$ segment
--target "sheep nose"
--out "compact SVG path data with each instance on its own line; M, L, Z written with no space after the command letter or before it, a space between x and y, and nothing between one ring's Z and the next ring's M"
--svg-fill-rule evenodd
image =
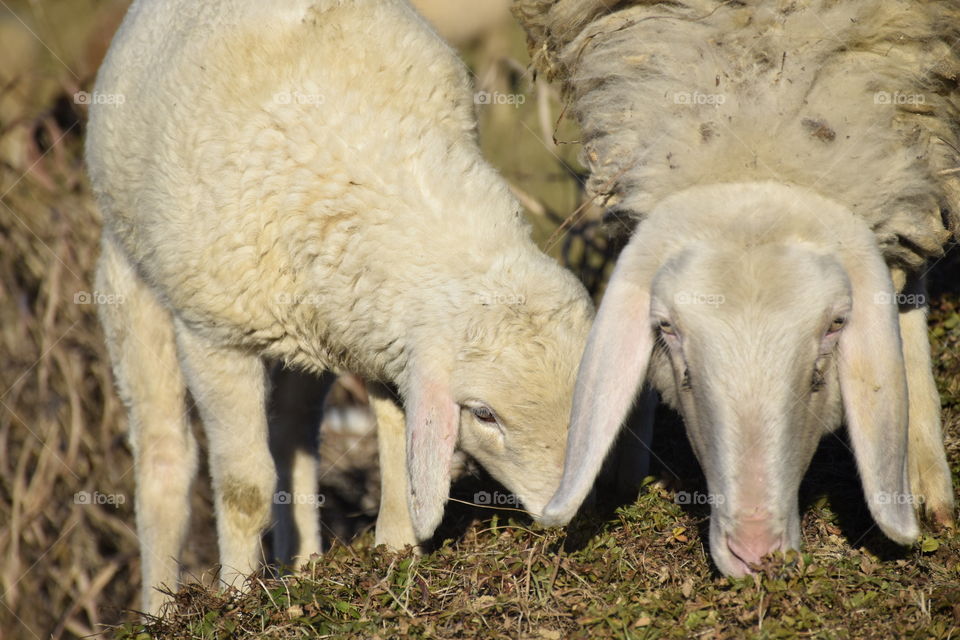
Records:
M769 521L765 518L752 518L739 520L727 538L727 545L730 552L746 565L759 563L763 557L782 548L783 539L782 535L772 530Z

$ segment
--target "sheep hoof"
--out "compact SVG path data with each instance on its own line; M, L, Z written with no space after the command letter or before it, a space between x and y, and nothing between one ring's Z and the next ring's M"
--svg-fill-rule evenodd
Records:
M956 522L953 511L952 505L947 504L939 507L926 510L928 520L932 523L939 529L952 530L956 528Z

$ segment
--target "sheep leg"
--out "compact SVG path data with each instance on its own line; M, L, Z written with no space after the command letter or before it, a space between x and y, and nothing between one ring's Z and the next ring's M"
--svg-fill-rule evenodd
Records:
M416 547L417 543L407 499L409 477L407 467L405 414L389 389L377 384L371 384L368 389L372 408L376 416L381 482L381 500L376 527L375 543L393 549L402 549L408 545Z
M115 243L105 234L96 276L96 288L102 293L115 295L116 304L100 304L99 311L119 393L128 410L130 443L134 460L136 523L141 552L142 594L141 607L148 613L157 615L166 599L159 587L176 590L179 576L179 559L188 529L190 510L190 489L197 470L197 446L185 404L185 384L177 357L171 316L139 277Z
M600 497L611 491L615 503L630 503L636 501L643 480L649 472L654 416L658 400L658 394L645 384L638 397L637 405L631 410L612 448L605 461L597 481L584 503L591 508L595 507Z
M269 522L276 481L276 472L269 449L265 402L267 390L265 366L258 356L232 349L214 346L178 321L176 331L181 361L188 385L198 405L208 439L210 467L213 488L221 566L220 579L225 584L239 586L244 576L256 570L262 559L261 532Z
M319 377L278 366L271 376L274 388L271 399L270 423L270 446L277 469L277 496L273 508L276 524L273 530L273 555L278 562L295 566L306 561L313 554L319 554L321 550L318 507L322 504L318 492L318 438L323 410L323 401L336 378L329 372Z
M631 500L636 500L642 480L648 475L650 467L650 459L655 413L658 402L657 392L645 384L637 403L625 427L621 437L622 443L621 461L617 469L617 491L622 496L629 496Z
M947 463L941 427L940 400L933 375L927 324L927 310L924 282L919 278L910 278L903 291L905 305L901 304L899 319L908 386L909 406L908 470L912 494L922 500L925 513L941 526L953 526L953 494L950 471Z

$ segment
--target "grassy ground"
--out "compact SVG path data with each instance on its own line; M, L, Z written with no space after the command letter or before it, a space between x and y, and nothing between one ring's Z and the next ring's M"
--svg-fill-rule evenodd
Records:
M603 503L581 514L567 530L545 530L509 512L486 513L469 504L478 487L490 490L490 479L471 476L455 486L450 512L429 555L391 554L371 547L372 535L361 536L352 546L337 545L293 576L251 578L246 592L215 593L197 585L181 592L163 618L118 629L120 638L299 638L326 637L389 638L752 638L956 638L960 633L960 534L926 528L922 540L911 549L892 544L876 529L865 506L852 457L842 435L824 439L800 492L805 550L770 559L759 574L741 579L722 578L711 565L706 547L707 507L677 504L677 491L703 491L703 483L677 417L665 412L658 416L653 475L645 480L638 499L623 505ZM930 319L950 458L956 485L960 464L960 296L940 290ZM952 263L934 274L935 290L956 270Z
M190 582L163 619L137 624L139 572L130 454L124 438L125 416L113 390L90 284L100 223L83 175L81 152L85 107L72 98L78 90L89 89L100 56L125 2L121 0L3 0L0 15L0 639L81 637L99 632L130 638L337 637L535 638L588 637L767 637L944 638L960 636L960 539L955 532L929 532L914 549L901 549L883 540L865 509L853 462L844 443L831 435L818 453L801 491L805 552L770 563L760 575L737 581L717 576L705 551L705 507L676 504L676 491L701 491L703 482L677 418L664 410L658 418L653 477L633 499L598 504L565 530L542 530L516 513L473 507L476 492L499 490L485 475L470 475L455 486L454 501L431 554L418 558L372 550L368 511L355 496L337 502L337 537L330 551L295 578L254 577L246 594L218 594L206 588L215 560L208 487L202 470L195 498L193 528L184 561ZM571 265L596 290L609 254L593 210L569 233L551 240L554 229L581 202L575 126L563 121L552 140L559 107L548 88L531 84L522 37L514 28L474 45L467 51L482 90L524 97L520 105L480 106L483 146L524 200L542 246ZM934 269L931 329L949 453L956 483L960 475L960 266L956 249Z

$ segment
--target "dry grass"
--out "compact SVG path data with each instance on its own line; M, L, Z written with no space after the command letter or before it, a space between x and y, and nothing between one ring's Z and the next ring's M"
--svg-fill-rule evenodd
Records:
M0 322L3 359L0 380L0 537L1 628L17 637L83 635L97 632L99 623L118 619L129 602L130 585L137 579L137 555L130 500L130 455L122 439L123 411L115 396L94 304L83 304L91 294L90 277L97 252L100 221L87 192L80 163L82 112L70 98L79 81L67 70L62 77L41 67L4 73L0 119L0 195ZM116 496L116 505L81 505L84 491ZM3 15L2 28L9 39L12 19ZM36 53L36 46L27 39L28 54Z
M547 531L456 503L441 531L436 553L419 559L372 550L368 532L373 491L351 494L346 471L324 489L341 497L329 519L342 541L361 531L352 545L338 543L299 578L256 578L248 595L217 594L197 583L182 591L168 617L144 628L111 626L136 619L139 565L132 507L131 455L124 439L125 415L113 391L90 282L101 224L83 176L81 153L84 108L73 101L75 91L86 89L124 1L37 0L0 5L0 199L0 580L0 638L84 637L109 627L122 637L196 638L353 636L358 637L756 637L956 637L960 632L960 539L952 533L926 537L923 547L900 551L873 531L846 448L833 439L823 446L802 492L807 553L771 565L758 578L735 581L716 577L703 550L704 510L675 505L671 491L648 483L637 503L617 511L604 504L565 531ZM526 72L524 39L515 31L497 37L505 48L494 50L480 42L470 52L483 88L525 96L524 105L481 109L484 148L521 193L542 243L581 199L575 128L565 122L551 141L557 109L546 87L534 89ZM960 299L955 288L960 269L954 256L937 267L932 328L953 473L960 474ZM592 212L551 251L575 264L592 289L598 287L609 250ZM671 488L697 488L702 480L674 416L663 413L656 452ZM188 572L203 582L216 561L207 485L201 480L194 503L193 533L184 559ZM472 503L475 490L493 490L488 478L470 476L456 488L458 498Z

